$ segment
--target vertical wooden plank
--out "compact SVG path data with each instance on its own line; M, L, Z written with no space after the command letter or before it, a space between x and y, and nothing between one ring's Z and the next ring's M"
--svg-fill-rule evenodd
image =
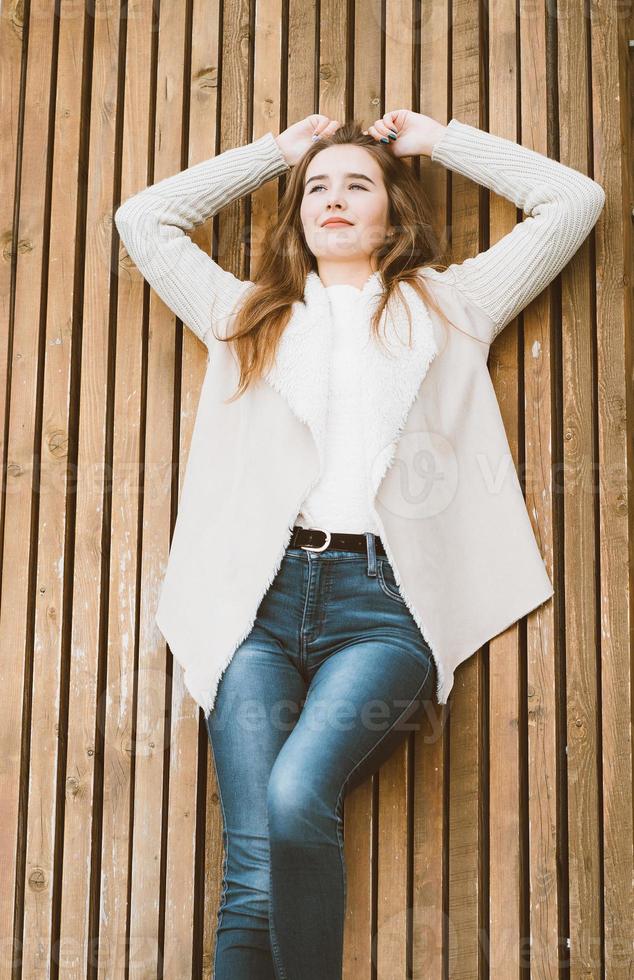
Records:
M414 798L413 865L412 980L440 980L443 975L443 953L445 940L444 889L444 842L446 826L444 807L444 708L431 701L426 706L425 716L420 731L415 735Z
M246 93L248 93L250 6L248 0L226 0L223 4L222 41L222 87L220 101L221 120L219 152L248 142ZM219 231L219 243L217 259L221 266L242 279L246 279L246 257L242 232L246 213L244 200L238 200L225 207L217 220Z
M315 94L317 86L316 68L317 10L316 0L288 0L287 50L286 117L281 126L287 126L317 111L319 106L315 104Z
M520 742L523 713L521 698L523 655L520 645L521 625L517 623L489 642L489 749L488 753L489 781L486 808L489 825L489 895L486 938L489 967L493 976L521 977L527 962L528 936L522 936L522 869L524 856L522 838L526 816L522 809L522 766ZM516 13L513 6L497 1L489 9L488 30L489 45L488 116L488 130L512 140L517 140L516 90L518 82ZM519 432L518 319L504 329L490 350L489 369L498 400L515 467L520 472ZM516 222L516 206L499 195L489 195L489 247L511 231Z
M415 737L413 871L412 954L412 980L440 980L443 974L446 921L444 910L446 887L444 864L445 841L448 835L445 812L445 775L448 769L446 726L448 707L429 701L423 725ZM448 101L449 88L447 67L449 63L449 9L446 0L420 0L420 78L419 111L441 122L448 122L450 117ZM442 169L433 165L430 159L421 158L420 163L421 180L430 205L431 217L440 252L445 252L447 245L447 220L446 179Z
M319 68L319 107L317 111L340 121L344 121L346 106L346 94L350 76L350 68L347 55L348 41L350 27L347 16L348 8L336 0L321 0L319 29L320 35Z
M220 6L218 0L194 0L192 18L192 55L191 78L190 143L192 159L201 159L215 155L217 140L217 125L219 98L218 83L220 72ZM204 819L204 845L196 860L204 863L202 906L202 937L195 936L194 941L200 943L200 967L203 977L212 977L212 972L218 909L222 890L223 848L223 824L216 776L205 723L201 714L202 740L206 748L206 794L203 814L198 814L198 820ZM186 402L182 415L191 416L191 423L195 422L195 408L186 403L193 396L187 392L199 391L199 382L188 375L203 369L196 366L198 352L192 349L198 346L193 341L184 348L181 400ZM213 218L192 233L192 240L211 255L213 245Z
M595 497L593 489L597 448L594 439L594 338L596 329L591 288L592 239L595 231L561 273L562 343L562 402L562 479L557 481L557 490L563 490L563 535L565 578L565 631L564 635L565 689L561 691L561 706L565 714L565 761L567 773L568 824L559 828L560 837L567 840L568 925L560 939L564 962L569 961L571 976L600 975L600 947L594 945L601 932L601 911L599 806L599 752L597 727L588 720L598 717L597 602ZM583 43L591 26L582 0L567 6L567 17L557 18L559 142L559 160L591 176L592 161L588 160L589 135L592 125L591 104L586 97L591 66L587 61L588 47Z
M119 242L114 373L110 525L110 585L107 633L107 676L104 712L104 804L102 846L102 878L99 976L105 978L126 970L129 961L133 967L144 957L133 916L128 936L131 837L130 814L134 799L134 774L137 752L134 712L137 680L137 624L138 580L141 542L139 496L143 483L141 448L143 409L143 351L145 282L139 271ZM123 201L148 185L152 44L156 26L151 5L141 4L120 23L125 40L124 83L120 111L123 115L121 178L119 200ZM146 752L142 736L138 739L141 749Z
M543 977L558 977L560 900L557 865L559 786L557 778L557 695L559 684L554 646L555 602L547 602L526 617L528 733L528 853L530 936L530 970ZM551 459L551 440L553 408L551 398L551 332L550 299L557 287L556 282L540 294L521 314L523 346L525 499L534 531L549 574L556 586L561 580L554 570L553 542L553 495ZM544 9L527 10L520 20L521 40L521 143L547 156L550 149L548 135L549 102L548 89L550 74Z
M130 957L130 976L146 976L149 971L168 969L162 933L166 927L162 902L166 882L165 827L164 767L168 761L164 743L172 724L167 707L171 676L177 671L155 622L156 607L169 550L172 494L171 484L173 436L173 393L177 332L182 334L182 326L175 327L175 316L152 290L150 294L147 360L147 387L143 498L141 580L137 688L132 867ZM185 54L186 6L161 4L159 22L152 184L182 169L183 58ZM186 704L177 724L187 727L193 739L197 727ZM191 875L192 835L183 844ZM193 828L193 820L185 817L186 806L178 818ZM175 956L174 943L170 938L170 955ZM174 694L176 705L181 698L178 689Z
M634 544L634 513L631 494L634 461L634 355L632 335L632 206L634 186L631 115L633 102L628 101L628 45L634 37L634 11L604 3L591 11L593 142L593 174L606 190L606 207L594 233L596 249L597 361L597 405L600 548L598 558L600 574L600 727L602 742L601 772L602 778L600 823L603 863L604 976L621 980L634 974L633 934L634 912L634 859L633 850L632 667ZM583 738L596 720L580 718L578 737ZM632 85L632 64L630 60L629 81Z
M8 359L10 334L12 319L12 285L11 281L16 244L13 234L14 215L17 207L16 186L16 171L20 146L19 142L20 106L21 89L20 84L22 62L24 25L22 8L15 3L6 3L0 9L0 48L4 56L0 59L0 91L3 126L3 152L0 156L0 186L3 190L0 200L0 238L3 260L0 266L0 314L2 326L0 330L0 390L3 394L3 418L6 417L7 406L4 399L8 394L10 375ZM0 434L0 453L3 463L7 463L4 425Z
M381 104L382 60L382 43L383 33L381 19L382 4L376 2L368 3L363 0L355 0L354 13L354 61L351 81L352 89L353 118L363 123L365 128L376 120L383 112Z
M255 141L269 131L277 134L280 130L281 58L281 30L283 13L281 0L268 0L257 4L256 11L253 87L253 129L250 139ZM253 243L249 278L253 278L266 242L268 224L277 218L277 191L278 181L269 181L252 194L250 241Z
M345 795L343 812L344 828L344 854L347 880L342 980L369 980L375 960L375 938L373 934L373 901L374 857L372 844L376 827L373 804L373 789L374 777L369 777Z
M12 278L18 252L18 240L13 228L19 204L16 183L20 149L20 114L22 97L21 80L24 30L23 11L18 4L5 4L0 10L0 48L4 54L0 62L0 108L5 125L3 151L0 158L0 234L3 261L0 265L0 391L2 395L2 416L5 421L9 416L11 373L11 342L13 285ZM19 779L21 727L9 728L2 723L0 732L3 760L0 766L3 789L3 801L0 825L0 850L3 865L7 870L7 881L0 900L0 919L2 926L0 948L0 970L10 971L12 960L21 964L21 943L14 933L19 931L19 922L15 920L14 889L18 881L19 895L23 894L23 882L19 880L24 848L17 854L16 828L19 818ZM18 646L12 659L5 653L0 661L0 676L4 691L15 695L11 700L12 711L3 712L12 723L18 719L21 708L17 697L26 681L24 669L16 674L16 664L25 664L24 649L20 653ZM0 439L4 491L4 474L8 474L8 434L3 424ZM0 540L4 546L7 530L3 507L0 513ZM0 584L5 570L3 561L0 565Z
M213 53L216 71L213 135L213 155L246 143L251 139L247 129L247 107L244 94L248 92L248 71L251 43L249 3L233 0L222 5L222 21L220 21L220 4L214 0L212 20L219 34L208 41L207 50ZM203 940L203 975L211 977L216 947L217 916L222 890L222 879L225 854L223 835L224 826L217 777L206 729L204 736L207 747L207 787L205 815L205 862ZM246 258L242 244L246 210L245 200L241 199L223 208L221 214L210 222L214 258L226 269L243 279L248 278ZM196 18L210 17L210 4L205 0L196 0ZM218 93L218 77L223 86ZM220 129L218 141L216 127Z
M48 233L46 188L51 61L53 52L53 18L39 17L29 27L28 58L21 90L23 8L6 2L0 14L0 42L3 54L0 66L4 147L0 165L2 183L1 224L5 260L2 267L2 337L0 341L4 407L3 444L2 603L0 607L0 676L4 709L0 712L1 780L0 843L3 877L0 893L0 966L4 976L21 967L23 956L22 920L25 886L49 908L53 889L53 845L44 832L35 849L39 864L30 877L25 869L26 852L25 813L30 746L30 690L33 667L33 583L29 582L37 554L37 542L31 528L37 519L38 477L34 469L33 448L40 424L41 398L38 382L42 304L45 300L43 257ZM45 940L51 924L42 923L42 934ZM19 112L25 112L19 132ZM51 704L51 715L56 715L56 704Z
M381 766L375 777L379 784L378 819L379 825L377 930L374 948L378 977L388 977L392 980L404 980L408 975L406 942L409 916L407 883L408 873L408 784L407 773L411 739L407 737Z
M449 977L465 979L479 976L479 907L481 891L480 868L481 831L480 780L482 753L481 710L483 661L480 650L457 669L448 707L450 748L449 761L449 835L448 928L446 952ZM480 109L480 27L477 7L467 0L456 0L452 5L452 96L451 115L481 128ZM472 182L452 173L452 254L457 261L479 252L478 188Z
M195 920L196 834L199 725L204 729L204 746L207 736L202 714L184 685L182 668L172 660L171 669L172 681L169 744L170 769L165 894L165 934L163 956L164 976L192 976L200 968L192 941L192 924ZM189 68L189 115L181 121L188 133L189 150L185 167L213 156L216 138L217 74L214 63L218 52L219 11L217 1L210 5L197 0L193 5L191 31L191 64ZM178 500L183 482L200 392L206 368L206 351L189 330L184 329L180 378L179 465ZM211 220L193 230L192 240L209 252ZM179 128L179 110L175 100L171 107L168 125ZM209 959L209 947L203 946L202 960ZM174 172L180 169L174 152ZM178 60L171 66L175 75L178 70Z

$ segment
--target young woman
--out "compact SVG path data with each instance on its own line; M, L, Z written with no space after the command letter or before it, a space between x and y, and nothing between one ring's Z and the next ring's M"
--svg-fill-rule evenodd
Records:
M415 725L432 696L446 704L457 666L488 640L551 597L553 588L531 526L485 362L494 337L562 270L595 225L604 204L604 191L593 179L542 155L453 119L447 126L403 108L387 113L366 131L317 115L189 168L138 193L119 208L114 218L128 253L158 294L207 347L209 355L156 622L184 671L184 682L204 711L223 809L225 856L214 965L216 980L337 980L341 975L346 884L341 812L346 793L380 766ZM424 154L513 201L528 217L490 249L449 268L439 263L424 189L401 158ZM284 172L289 181L254 281L240 281L192 243L185 233L230 202Z

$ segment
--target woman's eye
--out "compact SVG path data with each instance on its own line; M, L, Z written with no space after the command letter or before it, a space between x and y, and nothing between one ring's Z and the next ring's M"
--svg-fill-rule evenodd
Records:
M352 184L348 186L353 187L357 187L364 190L368 190L367 189L364 185L356 184ZM323 187L326 185L313 185L312 189L308 192L311 193L318 188Z

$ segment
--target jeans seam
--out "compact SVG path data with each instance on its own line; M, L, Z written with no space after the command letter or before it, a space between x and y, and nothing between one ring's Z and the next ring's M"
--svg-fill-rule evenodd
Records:
M284 969L274 927L273 920L272 894L273 890L272 885L272 866L269 862L269 934L274 965L277 976L277 980L288 980L287 975Z
M341 829L340 825L343 821L340 815L340 811L342 799L342 794L340 791L335 809L336 827L339 845L340 863L341 863L344 899L343 907L344 915L344 924L345 922L345 915L347 903L347 877L344 858L344 841L341 833ZM347 784L349 777L347 777L343 787Z
M380 586L383 592L389 597L403 604L405 604L403 596L400 593L396 594L391 590L385 581L384 574L384 568L383 563L378 562L377 565L377 574Z
M305 637L305 626L308 606L309 606L313 571L312 567L312 563L309 557L307 567L308 575L304 607L302 614L302 620L300 626L299 637L300 641L299 648L299 661L300 667L304 667L306 660Z

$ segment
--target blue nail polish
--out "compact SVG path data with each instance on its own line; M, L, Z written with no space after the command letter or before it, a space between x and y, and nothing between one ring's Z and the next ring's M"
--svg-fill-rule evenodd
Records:
M390 139L395 140L397 139L397 136L391 133L389 135Z
M389 139L385 138L386 137L381 137L380 141L384 143L389 143Z

